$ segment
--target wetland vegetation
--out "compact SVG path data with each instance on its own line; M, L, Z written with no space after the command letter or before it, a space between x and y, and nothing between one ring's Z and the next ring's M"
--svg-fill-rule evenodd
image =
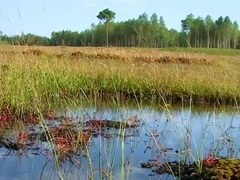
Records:
M154 177L160 178L170 174L172 179L182 178L189 179L198 177L204 179L239 178L239 156L238 143L240 87L239 59L240 55L238 50L229 50L209 49L182 48L176 49L152 49L109 47L68 47L64 46L50 47L38 47L1 45L0 50L0 127L0 152L5 154L6 161L11 157L22 158L25 162L29 156L43 165L35 171L34 167L30 171L33 175L37 175L41 178L58 178L63 179L73 177L77 180L82 172L88 179L107 179L128 178L132 172L144 173L149 178ZM195 108L200 106L207 109L211 106L211 110L202 111L207 115L198 119L196 124L193 120L197 113L193 113ZM99 112L98 105L105 102L103 110ZM174 103L180 104L178 111L174 109ZM46 175L46 168L52 169L52 173ZM128 103L133 101L135 105L133 109ZM140 157L142 162L134 161ZM201 123L201 131L197 128ZM230 107L231 111L227 110L226 106ZM120 172L115 171L120 168ZM229 115L223 118L225 114Z
M0 91L1 97L1 106L7 106L13 110L24 111L41 106L41 104L49 105L51 101L72 100L72 97L87 96L91 95L98 96L109 95L117 97L132 97L136 98L161 99L166 101L166 103L177 101L187 101L191 100L202 103L229 103L236 104L239 100L240 93L239 82L239 55L213 55L205 53L196 53L180 51L178 52L170 52L165 50L153 49L123 48L89 48L85 47L81 48L59 47L41 47L1 46L1 87Z

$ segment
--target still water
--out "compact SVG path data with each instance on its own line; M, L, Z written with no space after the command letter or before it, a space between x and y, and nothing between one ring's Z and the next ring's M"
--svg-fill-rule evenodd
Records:
M141 162L153 162L159 164L179 160L187 162L193 162L199 159L204 159L209 153L214 153L216 157L226 157L240 158L240 115L237 109L231 108L209 108L211 107L198 108L178 106L162 106L158 105L155 107L146 105L141 107L138 105L112 107L105 104L95 105L80 108L71 108L63 112L59 111L57 116L65 116L72 117L77 124L81 124L91 119L98 120L129 121L133 117L137 119L138 126L121 129L115 128L110 128L92 135L87 146L73 155L64 157L60 162L56 163L56 158L52 153L52 147L50 143L44 142L37 138L35 144L20 150L9 149L0 144L0 179L57 179L153 179L176 179L173 176L166 174L159 175L148 169L141 168ZM25 130L30 131L36 134L40 133L43 129L42 125L34 125L25 125ZM56 126L59 122L47 120L47 126ZM5 136L10 137L14 132L9 131Z

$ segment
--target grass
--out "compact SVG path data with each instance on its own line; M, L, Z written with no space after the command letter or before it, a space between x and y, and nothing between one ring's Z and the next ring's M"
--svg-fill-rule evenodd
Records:
M180 153L171 152L179 156L179 162L188 158L193 159L197 163L196 167L199 172L203 169L203 162L198 160L203 158L203 150L193 149L189 145L191 139L192 125L190 121L182 128L175 123L171 113L173 107L168 103L177 102L188 102L191 110L192 104L213 102L217 103L237 103L239 96L238 63L238 56L216 55L209 55L198 53L174 52L158 52L158 50L140 49L97 48L37 47L26 49L29 47L2 47L1 56L1 80L0 101L2 108L6 108L6 113L0 114L0 118L7 119L3 116L9 112L8 118L17 121L16 114L24 118L28 112L40 113L40 125L43 130L52 153L54 164L60 179L65 179L61 171L62 163L67 157L83 167L88 179L94 179L95 177L113 179L115 164L120 171L121 179L127 178L131 168L131 158L127 159L128 153L126 149L127 145L123 138L126 132L125 128L119 130L116 139L100 137L99 148L98 170L93 164L95 158L91 156L91 151L95 149L91 141L86 148L86 164L68 153L68 144L77 140L76 144L70 144L77 147L82 135L84 116L80 117L81 121L77 126L79 134L74 138L75 129L70 129L71 120L67 116L60 121L60 127L51 127L45 121L55 115L48 111L48 118L42 114L47 109L54 109L55 104L60 108L71 104L76 108L81 108L80 104L83 98L91 102L90 96L95 97L95 101L101 101L101 97L113 99L117 107L122 100L134 96L141 110L142 100L153 101L160 99L164 105L159 108L167 112L167 122L169 130L164 128L165 136L162 132L159 137L150 130L150 139L153 143L149 150L155 147L156 154L160 154L174 178L184 175L184 165L180 164L174 165L169 162L166 155L167 147L161 146L161 137L166 136L171 131L176 134L183 149ZM163 58L169 57L167 62L155 60L159 57ZM116 162L117 156L121 157L120 165ZM97 119L97 122L101 124L102 119ZM187 60L187 63L179 60ZM206 132L202 132L204 137ZM15 48L12 52L11 48Z
M68 47L39 47L1 46L0 60L1 76L0 103L1 107L8 105L20 112L27 110L33 110L37 107L45 108L53 103L72 101L80 96L98 95L99 96L111 96L122 95L126 97L157 99L165 98L169 102L174 102L192 99L196 102L205 103L211 102L230 103L235 103L239 101L240 93L240 73L238 69L240 63L238 54L234 56L226 55L218 55L208 55L200 53L178 52L143 49L130 48L126 49L120 48L106 48L76 47L72 48ZM165 58L168 58L166 62L159 61ZM80 52L80 56L75 56L76 52Z
M238 49L230 49L214 48L182 48L176 47L173 47L169 48L164 48L165 51L182 52L199 53L203 53L213 55L240 55L240 50Z

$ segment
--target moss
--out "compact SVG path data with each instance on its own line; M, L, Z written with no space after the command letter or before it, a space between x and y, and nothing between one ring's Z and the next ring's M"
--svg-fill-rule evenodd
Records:
M150 162L141 164L142 168L150 168L155 172L159 174L165 174L163 173L173 174L176 176L182 176L179 178L184 179L236 179L240 179L240 159L218 158L220 159L215 159L214 163L210 164L206 163L205 159L202 162L203 165L201 171L199 171L199 168L196 163L189 164L178 162L168 162L164 164L158 165Z
M107 128L105 127L112 128L120 129L123 128L136 127L138 126L137 122L136 124L131 123L131 124L127 122L118 121L106 120L90 120L85 124L92 126L96 126L100 128Z
M232 159L224 158L220 158L216 164L217 165L209 166L205 165L204 164L202 173L206 175L203 176L208 179L237 179L235 178L239 179L240 177L240 170L239 172L240 166L240 160L238 159Z

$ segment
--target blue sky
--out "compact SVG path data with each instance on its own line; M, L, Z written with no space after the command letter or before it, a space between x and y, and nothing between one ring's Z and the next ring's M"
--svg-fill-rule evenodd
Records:
M81 31L90 27L91 23L98 23L99 21L96 16L102 10L106 8L113 10L116 14L115 21L122 21L138 17L141 14L145 12L150 16L155 13L159 16L163 16L164 19L168 28L173 28L179 30L181 29L181 20L191 13L196 17L199 16L205 18L209 13L215 21L220 15L224 16L228 15L232 21L236 20L240 24L240 0L227 0L229 1L221 0L220 1L214 0L135 0L60 0L3 0L0 5L0 30L5 34L10 35L21 34L21 32L35 34L50 37L52 31L68 30L77 31Z

